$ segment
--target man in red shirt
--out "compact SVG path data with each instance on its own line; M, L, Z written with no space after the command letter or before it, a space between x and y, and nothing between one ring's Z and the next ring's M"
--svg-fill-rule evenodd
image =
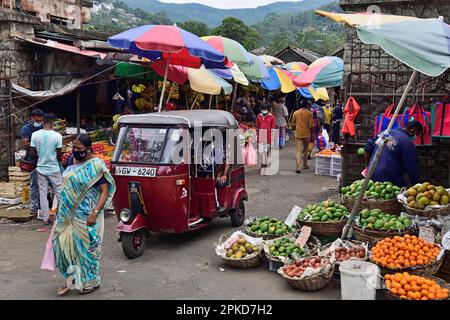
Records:
M261 160L261 167L263 168L267 167L269 154L271 149L272 137L272 132L276 127L276 121L274 116L270 112L271 108L271 104L266 102L265 101L261 107L261 112L258 116L256 120L256 125L258 140L258 150L260 154Z

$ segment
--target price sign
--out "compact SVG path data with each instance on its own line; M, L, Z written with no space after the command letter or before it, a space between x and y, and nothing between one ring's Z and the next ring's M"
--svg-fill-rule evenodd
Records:
M310 228L312 227L304 226L303 226L301 230L301 232L295 243L295 245L300 246L298 247L303 248L306 244L311 234L312 229Z

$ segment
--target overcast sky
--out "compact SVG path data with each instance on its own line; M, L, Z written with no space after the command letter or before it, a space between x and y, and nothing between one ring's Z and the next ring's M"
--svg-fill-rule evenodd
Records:
M160 0L161 2L172 3L198 3L218 8L226 9L239 8L254 8L258 6L261 6L277 2L282 2L279 0L221 0ZM284 1L297 2L302 0L282 0Z

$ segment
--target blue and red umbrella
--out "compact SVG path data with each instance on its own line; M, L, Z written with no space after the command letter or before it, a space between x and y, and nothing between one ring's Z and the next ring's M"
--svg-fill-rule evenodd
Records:
M195 35L176 26L166 25L146 25L123 32L108 39L108 44L113 47L122 49L134 54L148 58L152 60L170 60L170 64L194 68L200 68L203 64L208 68L215 68L224 69L228 61L225 55Z
M154 61L159 60L167 61L163 85L159 106L159 112L161 112L164 95L169 65L176 65L198 69L203 65L207 68L223 69L227 69L228 60L225 55L195 35L176 26L162 25L146 25L123 32L108 39L108 44L113 47L122 49L137 55L148 58Z

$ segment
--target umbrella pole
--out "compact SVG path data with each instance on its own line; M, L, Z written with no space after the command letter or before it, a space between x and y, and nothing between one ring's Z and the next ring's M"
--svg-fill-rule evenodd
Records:
M365 178L359 194L357 198L347 223L343 230L341 239L345 239L356 215L358 213L360 204L367 188L370 179L378 163L383 150L384 145L387 139L387 135L389 134L400 111L406 99L407 95L410 90L415 79L417 75L417 71L415 69L406 87L399 103L391 120L387 129L386 130L384 135L377 140L378 147L375 153L373 161L369 168L368 172Z
M209 103L209 109L211 109L211 108L213 97L212 93L210 96Z
M171 86L168 97L166 103L166 105L170 102L171 96L173 92L175 84L174 82Z
M191 105L191 110L192 110L197 101L198 97L199 97L199 93L197 93L193 102L192 107Z
M167 62L166 63L165 75L164 77L163 86L160 99L159 105L158 112L161 112L163 100L164 99L164 95L166 87L167 78L168 76L168 72L170 60L170 56L171 54L169 53Z
M219 97L217 94L216 99L216 110L220 109L219 108L218 97Z

